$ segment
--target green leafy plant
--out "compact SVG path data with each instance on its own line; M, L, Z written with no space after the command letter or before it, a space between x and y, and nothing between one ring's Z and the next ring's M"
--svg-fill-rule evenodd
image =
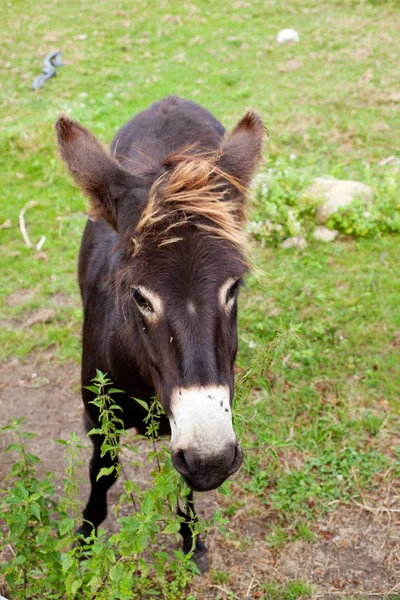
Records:
M348 235L353 235L357 237L372 237L386 233L400 233L400 201L398 193L399 178L390 174L380 178L370 178L369 182L375 191L374 203L367 204L358 198L347 207L343 207L335 213L331 215L327 223L328 227L337 229Z
M287 237L301 235L309 235L316 226L315 215L316 209L320 203L317 199L310 198L304 191L313 178L309 169L298 168L293 164L278 159L266 173L262 172L255 177L253 184L253 201L254 209L252 219L247 226L249 235L263 244L268 243L277 244ZM398 178L393 174L389 173L379 176L371 176L370 169L366 166L362 177L373 188L375 197L373 203L367 203L360 199L355 199L350 205L341 208L329 217L326 227L338 230L344 234L359 237L371 237L387 233L400 233L400 203L398 193Z
M39 459L26 450L25 444L32 436L21 431L22 420L13 422L2 430L14 433L16 441L7 448L7 452L15 452L18 456L7 479L9 486L2 490L0 509L4 522L0 551L11 549L11 555L0 567L0 573L4 578L14 600L40 598L128 600L132 598L144 598L160 594L167 599L181 598L194 573L199 572L189 553L185 556L181 550L170 551L160 539L160 533L174 535L179 542L182 518L175 513L178 502L184 503L189 490L173 467L168 449L157 439L159 421L163 411L156 399L149 405L139 399L140 404L147 410L147 435L153 442L153 451L148 455L152 465L152 486L144 491L127 478L123 464L115 467L116 473L124 478L125 493L121 497L116 512L120 529L108 539L103 528L86 540L79 539L75 532L81 518L81 503L78 499L79 469L83 462L81 456L82 443L74 433L69 440L57 440L66 446L66 458L67 464L64 481L64 495L56 501L53 477L49 474L42 479L37 476L36 469ZM102 454L110 453L114 458L118 452L128 459L126 450L133 448L128 444L119 448L119 436L124 433L119 406L113 401L113 395L119 393L105 374L98 371L90 388L96 395L93 402L99 409L99 426L89 433L104 435ZM191 526L194 537L214 527L222 527L225 520L218 511L208 522L201 519L194 520ZM132 515L118 517L121 505L131 505ZM98 477L110 474L109 469L103 469Z
M299 200L301 192L311 180L310 175L296 168L293 164L278 161L265 173L260 173L255 177L252 188L253 204L253 212L252 219L248 224L248 231L251 236L259 241L266 243L278 243L287 237L304 234L307 223L313 217L315 210L315 205L308 200Z
M0 565L0 572L5 579L8 587L12 592L14 598L46 597L46 591L49 587L54 590L50 598L62 598L56 591L62 578L61 555L58 548L57 523L56 517L66 517L60 511L55 500L54 477L49 473L40 481L36 476L36 467L40 459L26 450L26 442L34 436L19 429L24 419L19 419L2 428L0 432L13 432L16 440L6 448L5 453L13 452L16 458L5 482L10 481L8 488L1 488L0 514L5 526L0 532L0 550L9 557Z

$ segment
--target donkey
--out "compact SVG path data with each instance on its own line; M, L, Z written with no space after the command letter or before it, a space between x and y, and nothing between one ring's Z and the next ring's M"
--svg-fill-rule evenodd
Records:
M243 454L232 425L232 401L234 393L234 366L237 350L237 302L239 289L247 269L244 234L246 191L261 157L264 127L259 116L249 110L229 134L211 113L193 102L175 97L168 97L152 105L126 123L117 133L108 154L91 133L75 121L61 115L55 125L61 156L73 177L90 200L89 218L84 231L79 257L79 282L84 311L82 369L82 387L85 421L87 429L98 426L98 410L92 403L93 393L87 388L97 369L107 373L116 386L126 392L117 396L125 428L136 428L140 434L145 434L144 409L132 397L150 400L156 394L167 414L160 426L160 434L172 434L170 443L173 465L193 491L214 490L240 468ZM102 435L91 436L93 453L90 465L91 491L79 532L86 536L105 519L107 512L107 491L115 481L115 474L96 479L100 469L113 465L109 454L101 456ZM178 509L184 520L181 529L184 553L190 552L193 543L189 515ZM193 557L201 570L206 570L206 547L197 538ZM192 491L188 500L193 507Z

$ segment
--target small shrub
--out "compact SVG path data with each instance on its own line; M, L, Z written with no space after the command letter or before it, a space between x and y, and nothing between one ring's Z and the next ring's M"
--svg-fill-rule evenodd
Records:
M278 243L289 236L304 234L307 221L313 218L315 207L309 199L299 200L301 190L305 188L311 180L309 176L292 165L278 162L266 173L259 173L255 178L253 183L254 213L252 220L248 224L248 233L254 238L263 242Z
M12 483L7 489L1 489L0 514L4 523L4 529L0 530L0 550L10 557L0 565L0 573L5 579L8 587L12 592L13 599L26 598L45 598L46 589L53 589L52 598L63 598L58 589L62 575L61 554L58 548L59 539L57 535L58 518L65 519L66 515L60 511L55 501L54 477L49 473L40 481L36 476L36 469L39 459L26 450L25 444L33 435L20 431L22 418L5 427L0 431L14 431L15 441L4 452L15 452L16 459L6 480Z
M300 235L308 236L316 226L315 215L319 202L307 196L304 191L311 182L313 177L307 169L296 168L293 164L278 161L265 173L259 173L255 178L253 184L253 213L248 225L249 236L264 244L278 244L288 237ZM357 199L348 206L340 209L330 217L326 225L329 228L338 230L344 234L359 237L370 237L388 233L400 233L400 201L398 193L398 182L395 175L389 172L379 177L373 177L366 167L363 179L374 189L374 202L368 205L363 201Z
M157 442L158 423L163 410L155 400L150 406L140 401L148 409L147 422L148 436L152 438L154 448L148 458L155 466L152 472L152 486L144 491L126 477L123 466L118 467L124 480L125 491L117 508L117 516L122 503L132 505L132 515L117 518L121 529L108 539L104 530L100 529L97 537L79 541L75 531L81 520L81 503L78 499L79 485L78 471L83 462L80 455L82 444L74 433L68 441L59 440L66 448L66 476L64 480L64 495L56 500L52 474L40 479L35 470L40 459L26 451L25 441L33 436L21 431L22 420L13 422L1 431L12 431L17 441L5 450L17 453L17 459L7 479L9 487L1 490L0 510L4 523L0 545L0 553L12 548L11 556L0 567L0 573L4 578L14 600L33 598L80 600L84 599L125 600L150 597L161 594L163 598L173 600L185 597L184 592L194 573L198 572L196 565L180 550L173 551L172 556L158 537L160 533L173 535L180 542L179 532L182 518L176 515L176 507L179 500L183 500L190 491L173 467L169 452L163 444ZM90 432L106 434L102 452L117 453L117 437L123 431L118 406L111 397L119 391L111 387L111 381L99 371L90 388L97 394L94 402L100 409L100 427ZM213 527L221 527L225 521L217 511L210 521L199 520L192 525L193 533L206 532ZM103 470L98 477L109 473Z
M337 229L348 235L352 235L358 237L371 237L386 233L400 233L400 200L398 192L398 183L393 175L388 175L379 180L373 178L370 183L374 190L375 194L374 202L367 205L364 201L357 199L347 207L343 207L336 213L330 216L327 226L333 229Z

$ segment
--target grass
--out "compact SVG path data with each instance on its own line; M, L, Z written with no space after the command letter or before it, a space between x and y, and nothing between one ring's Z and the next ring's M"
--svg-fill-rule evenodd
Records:
M296 600L301 598L303 599L312 597L312 589L306 582L296 581L291 581L282 586L274 584L265 584L265 590L266 594L262 598L265 600Z
M249 105L260 112L270 132L268 152L271 165L288 163L309 177L328 174L343 178L365 178L367 173L378 182L392 166L380 167L379 161L399 151L395 132L400 130L398 69L400 8L397 2L335 1L299 0L209 3L205 0L150 2L80 2L36 4L31 1L3 3L2 68L0 117L2 125L0 145L1 222L11 219L11 228L0 229L2 284L0 291L0 361L16 357L29 360L30 352L50 351L60 363L69 358L79 361L81 312L76 279L76 260L86 207L79 191L71 184L57 156L53 127L57 114L62 110L83 123L107 143L120 125L151 102L173 92L204 104L230 128ZM280 518L264 535L267 545L280 550L294 538L314 543L317 519L340 503L350 504L361 492L371 494L399 475L395 436L399 430L399 390L400 296L399 237L388 235L365 240L344 238L328 246L313 242L301 253L253 242L252 251L261 274L250 275L241 301L239 370L245 370L260 348L293 323L301 323L301 346L291 348L265 374L272 393L257 385L242 410L246 418L257 420L262 443L247 452L247 473L234 487L233 497L225 501L229 516L253 501L258 510L273 510ZM61 49L66 66L36 94L29 87L40 70L43 57L53 49ZM300 582L270 583L265 597L290 599L310 596L309 586ZM25 211L29 234L35 244L44 233L47 239L41 253L25 247L18 228L18 212L31 201L37 204ZM278 30L293 25L300 34L300 44L278 46L275 40ZM28 318L42 307L54 311L47 321L23 328Z

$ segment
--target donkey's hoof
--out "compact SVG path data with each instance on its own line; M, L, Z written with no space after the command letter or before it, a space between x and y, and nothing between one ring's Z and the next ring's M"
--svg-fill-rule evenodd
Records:
M208 558L208 551L205 547L200 549L196 548L191 558L194 563L195 563L201 574L203 574L207 572L209 567Z

